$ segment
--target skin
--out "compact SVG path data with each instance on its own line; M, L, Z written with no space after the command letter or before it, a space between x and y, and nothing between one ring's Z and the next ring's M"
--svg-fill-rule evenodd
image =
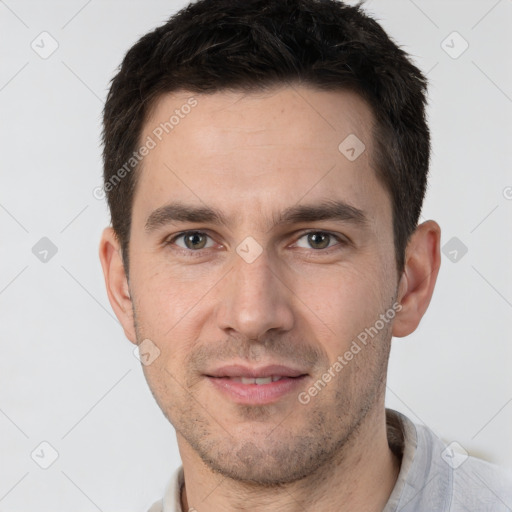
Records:
M381 511L398 477L399 462L389 449L386 434L384 395L391 336L404 337L416 329L431 300L440 263L440 228L433 220L422 223L412 236L406 252L406 266L400 276L396 270L390 195L377 179L371 157L373 116L367 104L354 93L321 91L300 86L279 88L263 93L220 92L208 95L194 95L198 105L145 157L134 199L129 254L129 280L123 267L120 246L111 227L104 230L99 250L109 298L129 340L136 344L148 338L161 351L157 359L143 368L154 398L175 428L185 476L182 510L194 507L198 512L246 510L271 511ZM401 310L306 406L299 403L295 391L268 405L239 405L218 391L203 374L212 368L232 363L254 366L279 363L303 369L308 375L301 390L308 390L366 328L373 326L380 316L399 302ZM335 219L275 225L277 214L294 205L316 205L326 200L341 200L365 212L366 224ZM183 221L161 225L149 232L145 222L154 210L174 201L219 209L230 224ZM142 141L192 95L184 91L162 96L145 125ZM338 151L338 146L349 134L356 134L367 148L353 163ZM263 250L251 264L236 252L237 246L250 235ZM176 235L194 229L207 235L190 248ZM332 234L332 238L318 238L318 232ZM308 230L317 232L316 240L307 236Z

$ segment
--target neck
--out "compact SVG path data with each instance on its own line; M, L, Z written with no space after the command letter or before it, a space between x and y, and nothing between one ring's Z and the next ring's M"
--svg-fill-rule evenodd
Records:
M261 512L291 512L299 509L305 512L324 510L336 510L340 512L382 512L398 477L400 463L389 447L387 437L385 410L383 406L378 410L370 411L365 418L357 431L338 452L330 462L300 481L274 487L264 487L233 480L212 472L179 434L178 441L182 458L185 478L185 485L181 498L182 512L196 509L205 512L247 510L257 510Z

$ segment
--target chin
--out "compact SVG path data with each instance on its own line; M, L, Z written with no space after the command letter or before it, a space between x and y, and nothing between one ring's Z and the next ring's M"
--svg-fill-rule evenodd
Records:
M215 453L205 451L199 448L200 454L203 461L212 471L230 479L250 485L272 487L299 481L309 476L330 459L332 453L325 451L324 447L316 443L312 445L310 439L306 448L303 438L293 446L287 445L282 440L278 440L271 446L259 445L249 441L240 443L238 448L234 448L233 443L228 447L219 450L219 445L216 445Z

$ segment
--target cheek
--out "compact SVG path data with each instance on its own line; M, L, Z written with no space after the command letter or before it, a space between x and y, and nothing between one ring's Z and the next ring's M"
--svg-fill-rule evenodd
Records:
M159 357L151 367L146 367L147 378L154 381L156 387L162 376L158 372L159 367L177 376L183 368L183 362L199 340L205 322L211 315L211 308L208 302L208 291L218 280L212 271L207 275L198 275L193 279L163 263L154 262L152 266L144 261L133 273L133 289L137 334L139 340L149 339L159 348Z
M337 272L331 272L323 278L317 275L315 279L301 278L298 294L307 306L314 314L314 321L321 327L320 332L326 332L325 326L328 326L327 335L328 339L317 340L324 345L330 356L335 358L346 349L362 330L373 324L387 304L383 287L387 285L375 272L377 267L364 266L364 268L346 268Z
M136 301L136 311L140 322L161 334L163 334L191 312L211 285L205 276L197 275L192 279L187 278L186 274L154 259L151 263L151 260L138 264L134 262L132 277L132 287Z

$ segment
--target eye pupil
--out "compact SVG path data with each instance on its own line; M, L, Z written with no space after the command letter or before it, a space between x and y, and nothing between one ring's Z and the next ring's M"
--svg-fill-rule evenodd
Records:
M200 233L196 232L192 232L184 236L185 245L190 249L199 249L203 248L206 244L206 237Z
M326 248L329 244L329 235L324 233L320 233L319 232L315 233L312 233L308 234L308 240L310 244L313 248L320 249Z

